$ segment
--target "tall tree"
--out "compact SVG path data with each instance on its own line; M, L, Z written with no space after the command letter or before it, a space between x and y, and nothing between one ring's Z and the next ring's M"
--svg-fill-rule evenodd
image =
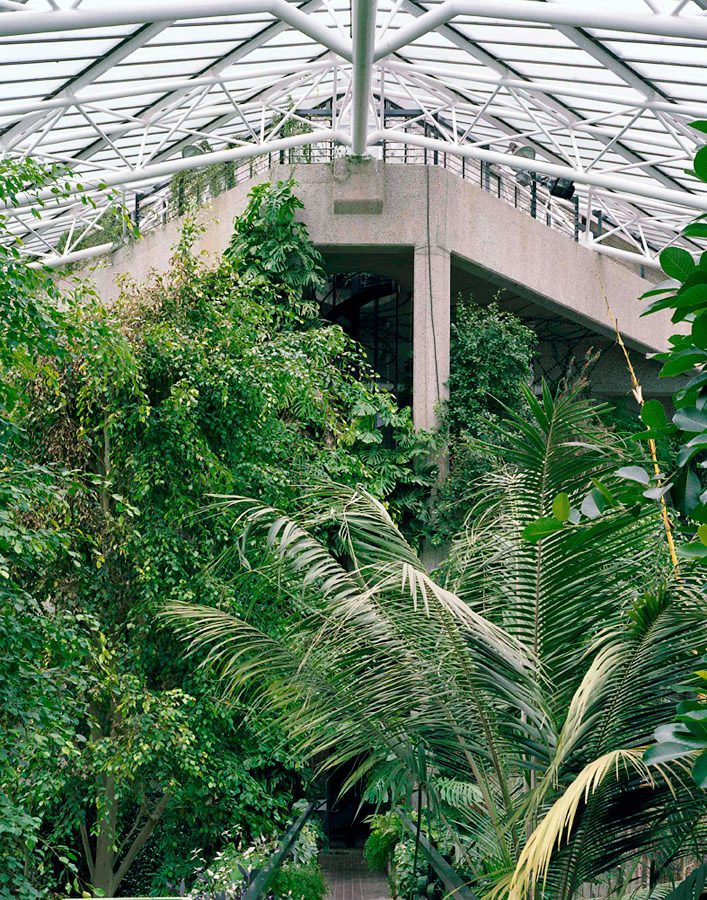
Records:
M319 323L304 289L321 275L318 256L295 218L291 183L257 189L244 216L265 220L251 240L263 241L277 225L272 241L296 254L305 270L294 284L243 247L248 238L241 227L241 251L210 270L193 250L199 229L188 221L168 272L138 284L125 280L120 300L108 311L85 283L76 282L37 366L8 365L4 373L15 398L3 452L7 460L28 460L70 475L64 508L65 554L44 583L37 581L36 598L70 621L86 617L76 665L64 674L75 678L76 709L66 741L70 762L37 823L40 832L61 819L65 843L82 854L78 875L110 897L120 890L162 889L188 872L191 850L214 851L227 827L255 834L287 819L289 805L307 778L301 758L285 755L283 733L241 704L222 706L208 675L178 656L171 633L155 627L155 612L168 599L208 598L239 613L250 612L275 634L293 612L293 597L273 586L259 592L230 565L216 571L211 564L232 546L232 535L220 518L201 514L211 495L242 490L288 507L301 484L334 478L365 485L408 522L425 510L424 440L414 435L410 415L378 388L359 348L338 328ZM381 421L396 434L395 446L382 445ZM46 779L57 776L55 759L43 757ZM56 857L56 885L65 865ZM14 659L22 651L19 644L8 649Z

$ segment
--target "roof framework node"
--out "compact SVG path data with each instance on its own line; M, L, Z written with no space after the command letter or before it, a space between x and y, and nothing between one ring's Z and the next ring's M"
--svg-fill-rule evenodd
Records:
M685 172L704 135L689 126L694 119L707 119L707 0L596 0L591 4L571 0L168 0L0 0L0 154L5 158L27 158L67 164L96 201L96 209L75 197L47 198L47 213L37 223L27 205L5 211L28 254L55 262L89 252L78 247L88 234L100 235L109 205L98 185L113 186L130 209L139 197L159 197L175 173L216 163L241 161L294 150L302 160L317 159L323 146L330 154L379 155L395 147L417 161L416 151L474 161L511 177L520 171L574 182L584 240L598 251L616 255L616 239L649 266L663 247L678 243L695 252L703 249L680 234L696 211L707 211L707 188Z

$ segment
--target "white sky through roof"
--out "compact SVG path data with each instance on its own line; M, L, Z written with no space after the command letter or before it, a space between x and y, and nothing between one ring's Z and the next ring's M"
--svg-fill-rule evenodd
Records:
M229 156L240 161L302 142L380 155L382 145L408 147L415 162L424 149L488 163L514 178L513 151L531 146L540 175L569 177L575 184L585 222L599 211L623 241L649 260L667 243L685 243L679 232L698 212L707 210L707 187L684 171L706 136L688 126L693 119L707 118L707 0L457 0L312 0L300 4L279 0L25 0L0 0L0 154L69 164L87 186L104 180L122 191L129 209L136 194L166 183L172 171ZM34 229L25 243L34 253L46 253L71 228L77 238L99 213L67 203L36 226L25 211L15 212L10 222L18 235ZM288 137L282 120L308 122L309 133ZM183 148L207 141L210 154L184 159Z

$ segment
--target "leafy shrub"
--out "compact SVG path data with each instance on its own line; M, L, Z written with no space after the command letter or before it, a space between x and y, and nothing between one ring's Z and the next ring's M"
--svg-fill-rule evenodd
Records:
M292 898L292 900L323 900L327 892L327 887L320 868L316 862L311 862L306 865L299 865L294 862L284 863L277 875L273 884L273 893L276 900L285 900L285 898Z
M383 815L376 815L370 818L371 830L364 847L364 855L367 865L372 871L385 872L392 859L395 848L402 836L402 827L399 817L393 813L388 813Z
M500 309L496 302L484 307L460 296L451 334L449 393L443 423L448 435L450 472L436 499L431 536L433 542L440 543L449 539L458 531L474 502L474 481L493 467L498 458L497 453L487 449L480 442L499 439L495 427L505 417L507 409L520 413L525 406L520 386L531 382L533 373L532 362L537 342L537 336L514 315Z
M200 513L214 493L254 494L286 510L302 485L331 480L364 485L392 507L398 521L408 514L411 491L423 507L425 491L415 457L422 450L408 413L371 381L360 349L341 329L311 319L304 289L319 272L316 251L295 221L291 186L267 186L256 193L245 215L259 222L253 233L239 227L233 256L210 270L194 249L200 230L188 219L168 272L138 283L125 278L120 299L107 310L85 285L70 281L75 295L60 304L52 277L23 265L16 247L0 247L0 526L0 587L12 587L8 602L0 592L0 730L13 736L7 761L0 759L0 802L13 833L0 843L0 878L12 872L14 896L65 889L69 875L78 885L131 895L168 893L166 884L190 879L189 850L199 846L206 861L229 851L223 828L238 827L245 841L285 825L309 775L303 761L263 715L238 703L219 703L210 674L174 652L173 637L155 625L155 612L167 598L194 599L252 615L274 632L287 626L299 602L282 583L276 590L253 575L237 579L232 524ZM1 167L0 200L33 179L34 169ZM252 243L266 245L271 225L287 243L284 271ZM377 420L394 429L399 441L393 449L383 445ZM99 829L108 831L108 841L95 840Z

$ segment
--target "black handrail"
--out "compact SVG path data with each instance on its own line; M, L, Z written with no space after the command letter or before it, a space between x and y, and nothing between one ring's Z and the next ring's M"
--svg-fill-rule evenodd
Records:
M275 876L280 866L294 845L302 829L318 805L312 801L286 832L277 849L268 859L263 867L242 895L242 900L262 900L267 890Z
M430 842L424 834L418 832L416 825L400 812L403 826L415 839L419 839L419 846L428 859L431 866L448 892L447 896L453 900L479 900L478 896L469 888L434 846Z

